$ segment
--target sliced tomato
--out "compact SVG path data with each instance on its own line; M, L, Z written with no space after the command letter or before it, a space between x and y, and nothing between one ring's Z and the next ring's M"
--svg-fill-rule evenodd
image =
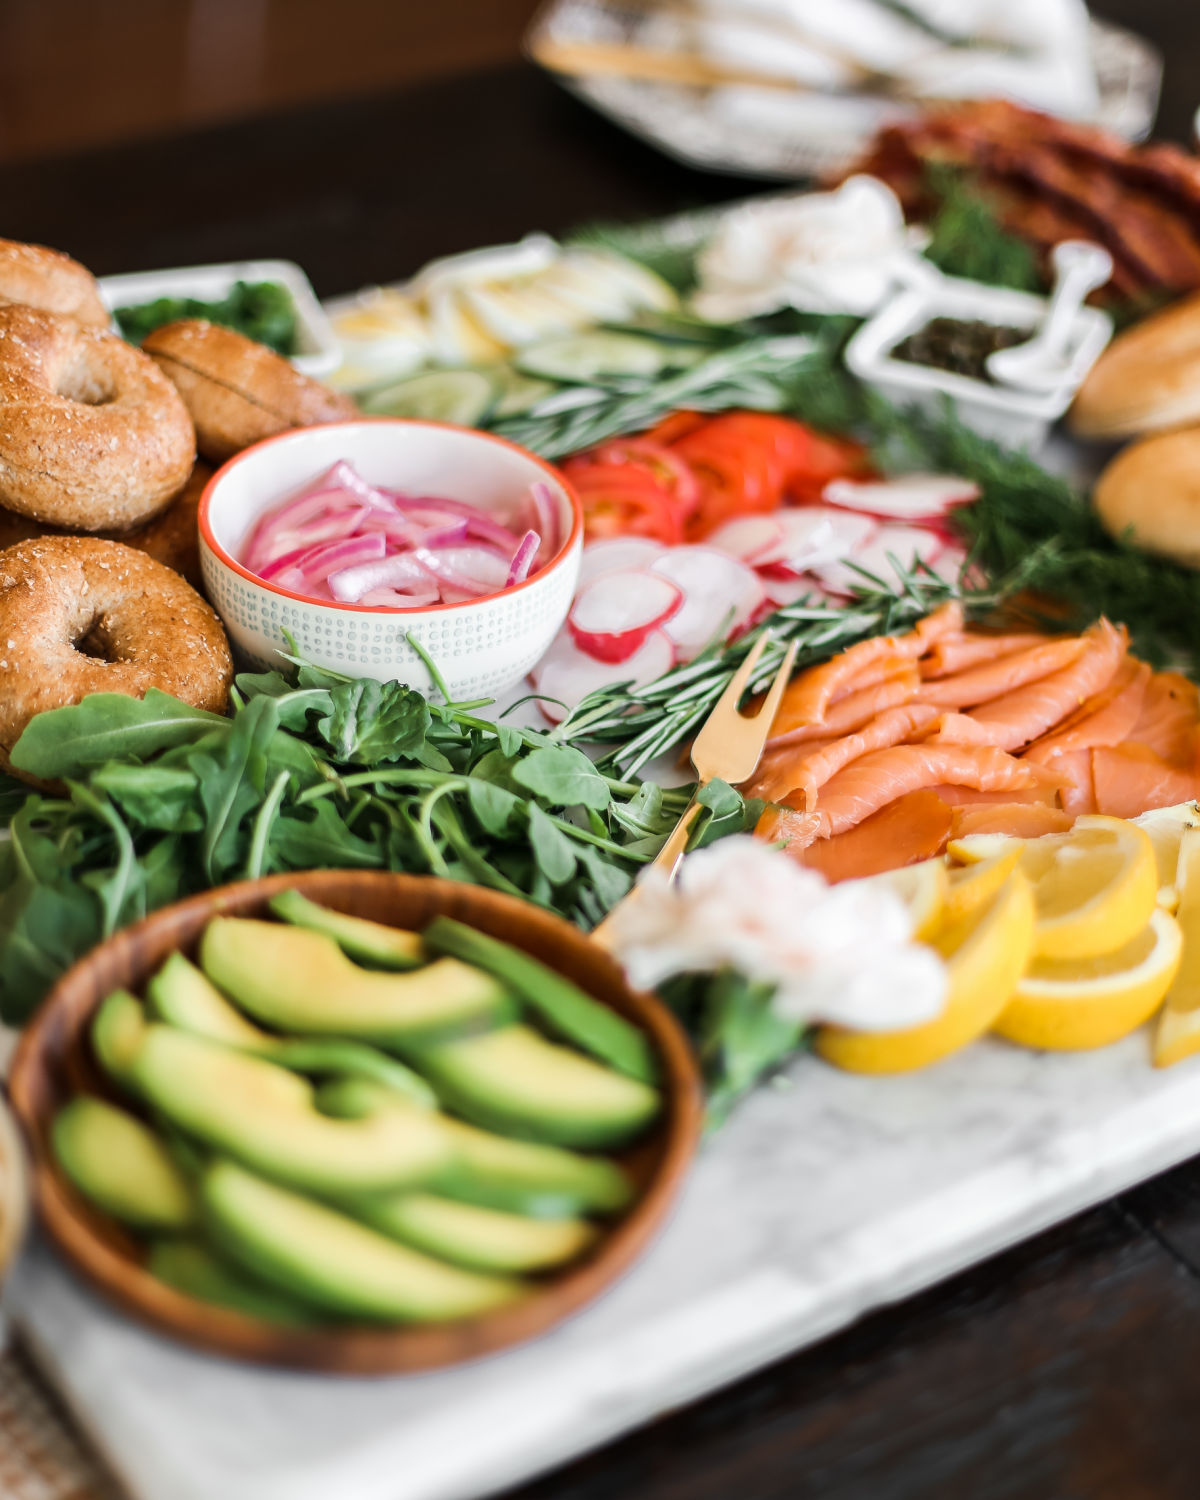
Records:
M677 544L683 537L683 514L673 495L656 483L647 472L630 464L587 463L572 469L573 459L563 466L580 499L584 514L585 532L589 540L625 536L651 537L670 545Z
M680 410L670 414L662 419L645 433L644 437L652 441L666 445L671 444L684 435L705 425L711 419L701 413L687 410Z
M589 454L597 464L627 464L648 473L659 486L670 492L684 516L694 511L700 499L700 487L694 474L681 456L663 444L646 438L616 439L599 446Z

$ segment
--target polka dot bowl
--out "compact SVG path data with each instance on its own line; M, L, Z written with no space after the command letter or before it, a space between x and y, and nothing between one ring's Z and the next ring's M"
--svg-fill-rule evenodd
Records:
M235 456L213 476L199 502L200 563L208 595L223 620L238 656L259 670L278 666L289 635L306 660L349 676L402 681L423 692L433 691L429 670L411 643L415 640L427 652L456 700L493 696L518 682L545 652L565 619L577 583L582 547L582 514L577 498L555 469L534 455L495 436L438 423L392 419L367 419L294 430L258 444ZM408 493L456 499L505 515L537 480L546 484L557 505L561 545L552 560L520 585L466 602L409 609L390 609L313 600L257 578L236 560L257 518L305 486L339 460L347 460L367 482Z

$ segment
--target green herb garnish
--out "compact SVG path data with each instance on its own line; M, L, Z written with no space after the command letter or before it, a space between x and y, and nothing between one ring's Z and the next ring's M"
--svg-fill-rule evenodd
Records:
M155 329L167 323L189 318L201 318L232 328L286 356L296 353L297 316L291 293L279 283L238 281L224 298L208 300L185 297L163 297L147 303L116 309L114 315L122 333L129 342L138 345Z

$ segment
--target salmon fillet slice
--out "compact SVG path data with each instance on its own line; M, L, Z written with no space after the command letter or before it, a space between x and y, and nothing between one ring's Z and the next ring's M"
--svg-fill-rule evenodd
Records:
M937 710L922 704L911 704L887 710L870 721L858 732L818 745L800 747L772 769L768 777L757 776L748 794L774 800L784 800L811 809L817 805L819 789L846 765L870 752L899 744L924 728L937 716ZM794 800L797 793L804 799L798 804Z
M1073 818L1098 811L1093 774L1093 750L1084 748L1065 752L1055 756L1053 762L1055 768L1065 778L1059 796L1063 810Z
M992 732L989 726L981 724L969 715L957 712L938 712L932 727L932 733L928 734L924 742L931 744L986 745L992 743Z
M994 746L898 745L869 753L850 763L825 785L818 808L819 836L828 837L844 832L905 793L944 784L969 786L984 791L1026 788L1040 783L1039 768L1017 760Z
M1072 665L1089 649L1089 642L1077 636L1048 641L980 664L964 672L933 681L923 681L919 696L921 701L945 708L960 709L987 703L1030 683L1044 679Z
M767 747L801 744L814 740L834 738L860 729L878 714L914 699L920 686L920 676L916 663L900 659L890 663L890 674L868 686L851 690L831 703L823 720L816 724L797 724L787 716L786 704L781 704Z
M989 634L969 632L958 635L948 635L934 642L928 654L921 662L922 675L929 680L962 673L977 666L1043 643L1047 637L1037 633Z
M952 809L953 819L950 837L955 839L977 834L999 834L1021 838L1036 838L1047 834L1065 832L1073 825L1074 818L1063 810L1040 803L1018 802L1001 802L989 805L965 806Z
M1060 795L1060 782L1056 773L1055 780L1038 782L1028 787L1019 789L983 790L963 786L945 785L929 788L951 807L982 806L992 806L1004 803L1017 803L1058 807Z
M1085 701L1075 713L1069 715L1049 734L1034 742L1024 753L1029 758L1047 762L1057 755L1077 750L1120 744L1130 736L1141 714L1151 670L1149 665L1127 656L1106 687Z
M1103 618L1085 632L1086 650L1068 666L1040 680L1028 683L973 710L970 717L988 729L990 743L1000 749L1014 751L1027 745L1057 724L1094 694L1100 692L1113 678L1125 654L1128 635Z
M1143 743L1130 742L1118 746L1097 748L1091 753L1096 810L1115 817L1131 818L1153 809L1200 798L1200 775L1194 767L1172 764L1151 746Z
M872 685L866 674L878 670L881 662L899 659L917 660L943 635L961 632L963 620L962 605L953 600L918 623L912 632L903 635L871 637L839 653L828 661L805 671L792 682L784 696L780 721L793 728L822 722L831 703L839 693Z
M952 826L953 810L925 789L901 797L850 830L830 838L818 840L796 851L796 857L807 866L817 869L831 882L868 876L933 857L943 848Z
M1200 690L1187 678L1176 672L1161 672L1153 675L1147 686L1140 715L1128 735L1130 741L1148 746L1168 761L1190 766L1193 757L1197 723L1200 718Z

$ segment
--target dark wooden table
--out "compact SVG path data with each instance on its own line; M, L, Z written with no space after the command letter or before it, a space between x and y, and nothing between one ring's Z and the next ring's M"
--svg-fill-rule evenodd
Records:
M520 1490L513 1500L996 1500L1196 1500L1200 1495L1200 1162L1193 1162L715 1396ZM523 67L101 154L0 169L0 233L65 247L99 273L254 256L287 256L304 264L322 295L404 275L432 255L608 217L628 220L737 197L757 184L685 171L630 140ZM1154 38L1168 56L1160 133L1185 140L1200 96L1200 11L1193 0L1107 0L1093 8Z

